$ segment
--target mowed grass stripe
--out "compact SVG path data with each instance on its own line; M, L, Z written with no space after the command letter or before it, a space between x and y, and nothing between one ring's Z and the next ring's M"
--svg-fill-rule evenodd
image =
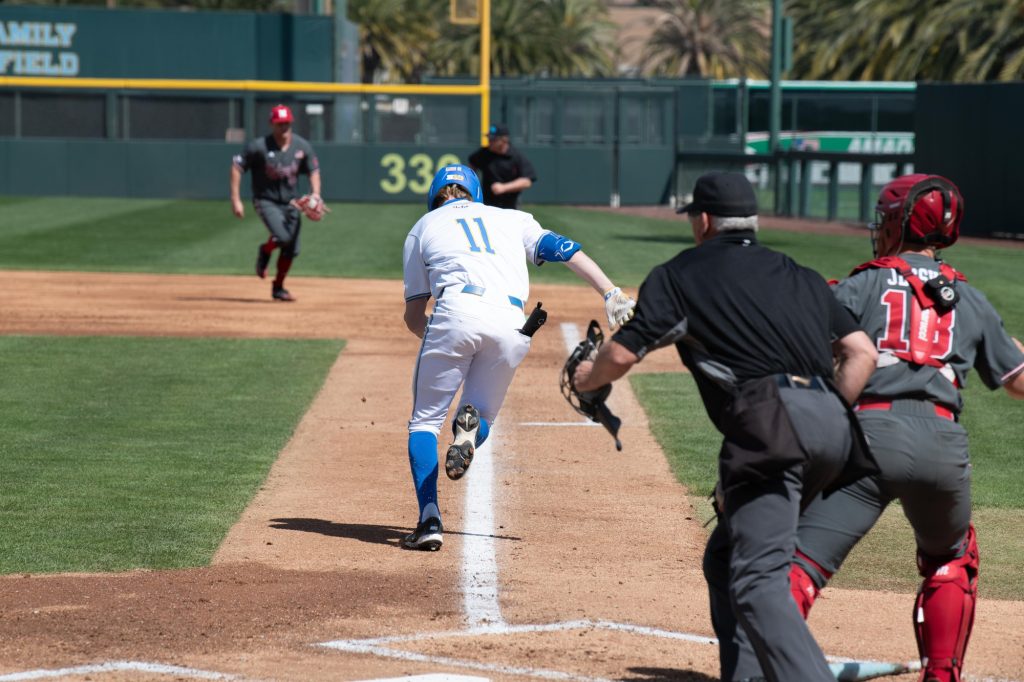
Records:
M251 275L258 244L266 240L268 233L247 202L245 220L232 217L228 201L49 198L7 198L0 212L0 269L26 269ZM294 276L401 279L402 275L402 249L405 237L424 209L418 204L336 204L323 222L304 221L300 241L302 250L291 271ZM651 268L694 244L687 221L681 218L664 220L568 207L526 205L542 226L581 242L585 251L599 262L618 285L637 288ZM1019 274L1024 257L1024 249L960 244L949 251L949 262L967 275L1005 316L1007 329L1024 336L1024 309ZM763 229L761 239L766 245L782 251L828 278L843 278L856 265L872 258L867 232L845 236L787 232ZM550 264L530 270L533 282L580 284L567 268Z
M1019 455L1019 444L1024 442L1024 421L1011 417L1021 404L1010 399L1002 390L992 393L977 382L965 390L966 407L962 420L970 435L973 481L974 518L978 530L985 571L980 594L990 598L1024 599L1024 581L1019 572L1020 557L1024 555L1024 539L1019 532L1024 516L1024 503L1019 494L1019 482L1024 479L1024 463ZM713 515L705 500L711 493L717 479L717 458L721 437L708 418L691 375L680 373L667 375L637 374L630 377L632 386L647 413L653 433L666 454L672 470L691 495L703 521ZM916 590L919 583L914 556L913 534L898 503L894 503L860 545L853 551L833 584L840 586L873 589ZM992 428L999 418L998 428Z
M344 344L337 340L245 340L100 337L0 337L0 354L4 359L4 378L0 388L0 511L4 529L0 536L0 572L115 571L137 568L166 568L205 565L265 477L271 463L294 431Z

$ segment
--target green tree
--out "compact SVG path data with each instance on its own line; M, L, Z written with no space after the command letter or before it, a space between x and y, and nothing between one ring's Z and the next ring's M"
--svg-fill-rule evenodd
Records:
M428 63L427 59L428 51L440 35L438 24L437 0L349 0L347 18L358 25L360 44L361 68L361 80L365 83L373 83L385 78L393 82L415 83L419 81Z
M647 75L671 77L699 76L713 78L746 77L765 77L770 71L770 9L767 0L658 0L651 4L664 11L652 20L652 32L641 53L639 65L641 72Z
M540 7L540 15L547 15L543 21L548 24L546 44L549 48L549 61L548 70L552 76L565 77L584 77L605 76L614 74L615 35L616 25L610 20L605 4L594 0L549 0Z
M605 5L599 0L492 0L491 23L491 73L495 76L550 75L566 77L608 75L613 72L614 26L609 19ZM466 75L479 73L480 34L478 27L452 26L444 26L442 38L431 54L437 72L444 75Z
M794 19L794 77L845 80L921 80L967 82L1024 79L1024 0L934 0L928 4L912 0L858 0L852 4L839 0L787 0L786 13Z

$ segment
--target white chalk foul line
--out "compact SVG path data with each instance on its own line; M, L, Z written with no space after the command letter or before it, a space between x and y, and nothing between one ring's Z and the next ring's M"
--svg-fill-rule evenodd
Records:
M576 347L583 337L578 326L574 323L568 322L564 322L560 324L560 329L567 353L571 353Z
M537 427L601 427L600 423L588 421L580 421L578 422L520 422L518 426Z
M390 678L379 678L362 681L364 682L490 682L489 678L464 675L457 675L445 673L414 675Z
M164 674L181 676L199 679L224 680L239 679L235 676L216 672L176 666L134 661L112 661L104 663L48 670L41 669L0 675L0 682L20 682L26 680L32 680L62 677L72 675L83 675L132 671L144 672L151 674Z
M464 508L463 541L463 553L461 567L461 584L467 622L471 627L491 624L504 625L498 595L499 582L494 533L494 444L500 437L497 429L492 426L488 439L475 453L473 467L467 472Z
M395 659L474 669L488 672L554 680L564 680L576 682L610 682L604 678L584 676L557 670L495 664L423 654L384 645L443 638L562 631L587 628L623 631L643 635L651 635L708 644L716 643L715 639L703 636L672 632L639 626L605 621L577 620L558 623L521 625L494 624L457 631L446 631L357 640L338 640L321 643L320 646L346 652L368 654Z
M318 644L324 647L346 652L367 654L396 659L466 668L496 673L517 675L542 679L567 680L586 682L607 682L602 678L576 675L562 671L487 663L411 652L388 645L447 638L563 631L577 629L601 629L716 646L719 641L713 637L603 620L576 620L557 623L520 625L494 624L472 627L465 630L410 634L368 639L338 640ZM855 681L919 670L920 666L916 661L903 664L827 656L832 670L838 680ZM996 680L965 677L980 682L1016 682L1012 680Z

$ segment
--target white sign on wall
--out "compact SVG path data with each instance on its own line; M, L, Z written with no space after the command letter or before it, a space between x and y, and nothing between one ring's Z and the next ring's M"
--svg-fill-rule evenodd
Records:
M71 23L8 20L0 22L0 75L21 76L77 76L79 72L79 55L71 50L78 25Z

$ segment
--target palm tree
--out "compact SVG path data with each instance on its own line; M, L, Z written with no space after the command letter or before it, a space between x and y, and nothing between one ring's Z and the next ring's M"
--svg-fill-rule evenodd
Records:
M611 73L614 44L613 26L608 18L606 6L600 0L492 0L491 25L491 71L494 76L544 75L579 76L607 75ZM449 26L443 28L443 36L432 53L432 62L439 73L446 75L463 75L479 73L479 27Z
M427 51L440 35L435 14L437 3L432 0L351 0L348 5L348 18L358 25L363 83L374 83L382 75L395 82L418 82L427 64Z
M549 27L546 42L549 48L548 69L551 75L561 77L590 77L611 75L614 71L615 35L615 25L610 19L605 4L593 0L549 0L541 9L541 13L547 15L545 20Z
M931 3L921 3L914 0L858 0L852 4L843 0L788 0L785 11L795 22L795 47L793 75L797 77L864 80L925 80L967 82L995 80L1015 80L1024 77L1024 0L937 0Z
M677 77L696 76L719 78L751 76L762 77L768 74L770 59L770 23L769 6L766 0L658 0L651 4L665 11L653 20L653 31L640 57L639 66L641 71L648 75Z

